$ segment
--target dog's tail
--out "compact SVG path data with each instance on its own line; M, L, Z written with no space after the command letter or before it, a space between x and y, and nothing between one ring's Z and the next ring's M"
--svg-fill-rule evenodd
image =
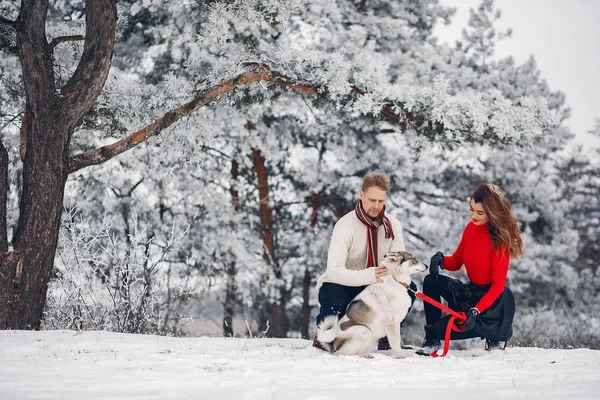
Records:
M325 348L330 352L334 352L334 348L333 344L337 336L338 332L338 315L331 315L326 317L318 326L316 332L316 340Z

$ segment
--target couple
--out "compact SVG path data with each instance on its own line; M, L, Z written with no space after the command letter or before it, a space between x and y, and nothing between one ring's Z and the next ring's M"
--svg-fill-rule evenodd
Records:
M518 226L513 215L510 203L496 185L482 182L470 197L470 214L472 221L467 224L458 247L450 257L438 252L431 258L430 273L423 281L423 293L439 301L443 297L453 310L466 312L467 319L461 325L465 332L452 332L451 340L481 337L486 339L486 350L504 349L512 334L512 325L515 309L514 298L506 283L510 258L522 255L522 243ZM378 282L388 273L386 267L379 266L384 254L393 251L405 251L405 245L401 225L398 219L386 213L384 204L391 182L387 175L379 173L368 173L364 178L359 200L354 211L347 214L338 221L334 228L329 249L326 272L319 277L317 284L320 312L317 318L317 326L329 315L343 316L350 302L368 285ZM440 348L450 316L442 317L441 309L424 302L426 322L422 354L427 354ZM470 282L468 283L439 274L440 269L454 272L460 270L464 264ZM390 348L386 338L381 338L377 349L384 350ZM409 291L413 303L415 295ZM411 288L416 291L416 285L411 283ZM313 345L320 347L316 340Z

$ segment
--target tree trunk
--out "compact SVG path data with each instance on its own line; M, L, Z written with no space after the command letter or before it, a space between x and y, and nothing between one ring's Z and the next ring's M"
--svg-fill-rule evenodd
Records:
M7 254L2 265L3 274L9 273L9 283L3 286L0 295L6 305L0 311L1 329L37 329L39 325L46 299L47 286L51 277L60 226L65 182L67 177L66 170L67 143L65 139L69 132L57 132L58 128L49 118L45 121L38 117L37 126L28 131L28 142L32 143L32 138L37 137L39 141L28 147L24 162L23 179L24 185L21 199L19 224L13 241L14 251ZM62 140L43 140L53 137L40 132L55 133L54 139L62 136ZM17 273L17 265L21 266L22 274ZM15 283L11 289L10 280ZM34 114L28 111L28 115Z
M303 304L302 305L302 320L301 333L303 338L309 338L310 315L311 311L310 298L310 289L312 285L312 274L308 262L305 267L305 271L302 283ZM319 199L319 194L313 193L311 200L311 206L312 210L311 214L310 233L312 235L316 226L318 217Z
M309 338L310 315L311 311L310 298L310 292L313 282L313 272L310 264L307 262L305 267L305 271L302 283L302 294L303 298L302 311L302 320L301 333L303 338ZM311 210L310 232L311 238L314 237L314 233L318 218L318 213L320 205L323 203L323 199L319 193L313 193L311 200ZM321 176L321 169L323 158L327 148L325 143L322 141L319 150L319 156L317 166L317 176ZM311 239L309 243L313 242Z
M269 200L268 170L265 164L265 159L257 148L252 148L252 159L257 178L259 197L259 212L264 251L263 256L267 265L271 267L276 280L281 281L282 274L275 255L275 245L272 218L272 210ZM289 323L285 311L287 297L287 293L282 286L276 294L277 298L275 302L271 298L270 317L270 335L277 337L286 337Z
M259 200L259 214L261 226L261 232L264 248L263 257L268 265L273 267L276 274L280 276L274 255L274 240L272 218L272 210L269 201L268 171L265 164L265 159L262 155L261 151L252 147L252 157L253 163L257 177Z
M8 170L9 156L4 144L0 141L0 254L5 254L8 250L7 225L7 201L9 185ZM0 283L4 284L4 280L2 279L2 275L0 275Z
M302 310L302 319L301 334L303 338L308 338L309 336L310 316L311 312L310 297L310 290L312 286L312 275L309 269L308 264L305 268L305 271L302 283L302 293L303 297Z
M225 293L223 321L223 335L226 337L234 337L233 323L235 304L237 296L237 290L235 278L236 276L236 265L235 261L231 261L228 266L227 271L227 279Z
M47 42L45 28L48 0L23 0L16 28L18 49L26 98L26 113L23 121L24 145L25 150L23 162L23 191L21 195L19 220L13 239L13 250L4 253L0 270L0 329L38 329L45 304L47 289L52 273L60 226L65 185L68 174L68 152L70 139L76 124L90 108L104 85L110 65L116 22L116 0L86 0L86 39L81 59L72 77L57 96L53 67L52 46ZM0 200L5 200L7 185L2 181ZM5 236L6 218L0 240Z
M229 264L227 270L227 279L224 305L223 326L223 334L227 337L231 337L234 335L233 324L234 313L237 296L236 275L237 275L236 262L231 254L232 259ZM237 182L239 175L239 163L233 159L231 167L231 181L230 192L233 209L236 214L239 212L239 193L237 189ZM232 230L236 228L233 225Z

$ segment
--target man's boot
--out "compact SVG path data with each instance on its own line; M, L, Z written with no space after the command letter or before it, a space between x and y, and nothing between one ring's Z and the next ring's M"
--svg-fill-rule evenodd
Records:
M429 356L432 352L436 352L440 349L441 345L440 339L438 339L435 335L433 326L429 325L425 325L425 337L423 343L422 348L416 351L416 354L425 356Z

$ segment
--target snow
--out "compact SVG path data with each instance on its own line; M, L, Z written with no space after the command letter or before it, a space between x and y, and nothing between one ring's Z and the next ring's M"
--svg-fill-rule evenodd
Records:
M101 331L84 332L66 331L0 331L0 399L24 399L307 399L406 399L412 396L419 399L509 399L524 398L561 399L597 399L600 392L600 351L581 349L570 350L511 347L504 351L487 352L478 347L465 350L450 350L448 357L435 359L408 353L406 359L398 360L389 356L389 351L376 352L373 359L350 356L334 356L313 348L307 339L263 339L203 337L187 338L112 333Z

